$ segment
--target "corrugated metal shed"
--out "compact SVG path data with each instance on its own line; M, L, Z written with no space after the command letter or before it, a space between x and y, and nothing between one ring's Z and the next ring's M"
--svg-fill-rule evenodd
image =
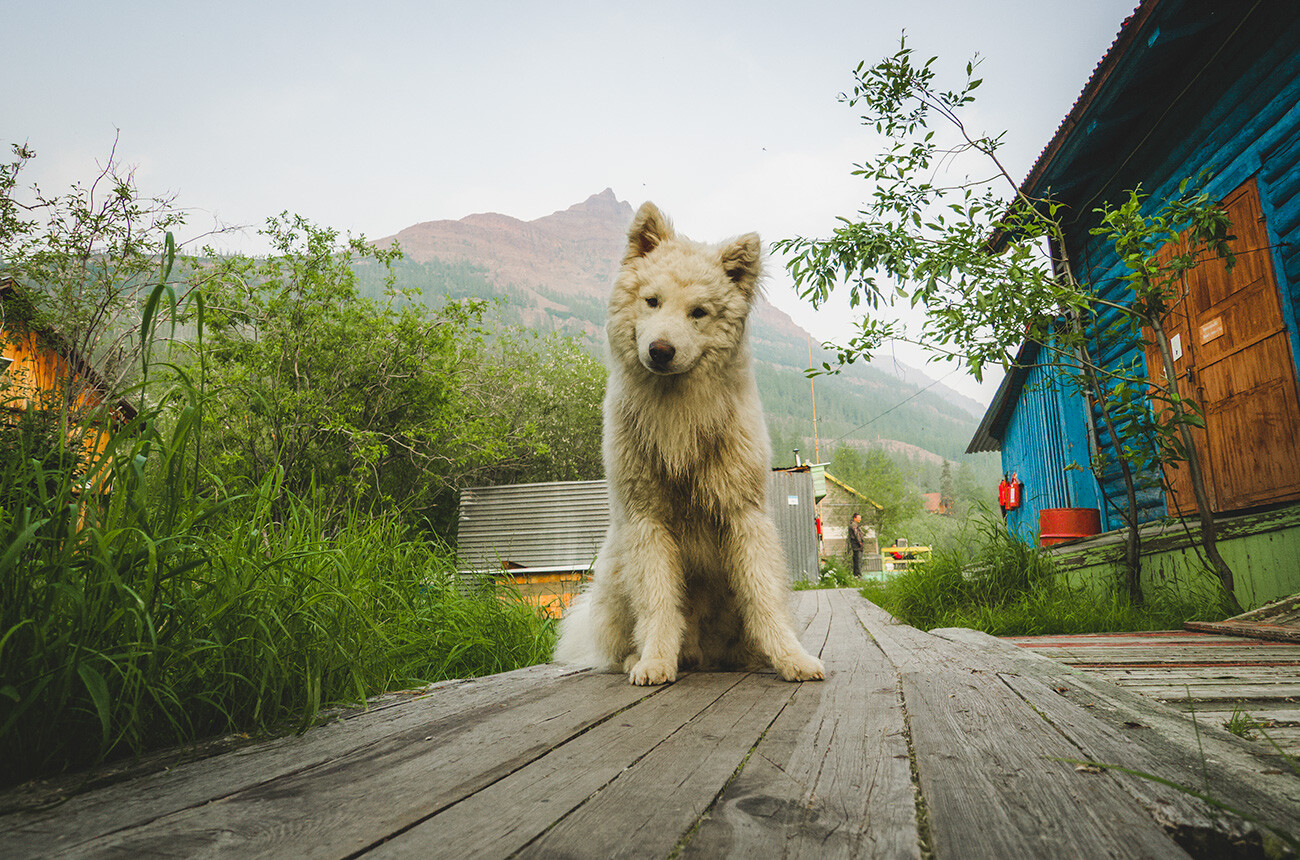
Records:
M599 481L533 483L469 488L462 490L459 513L459 552L461 569L477 571L500 570L507 565L550 570L584 571L590 568L610 523L607 483Z
M786 557L787 570L792 582L817 580L820 575L818 546L815 521L816 515L813 473L808 466L800 468L774 471L769 475L768 507L778 531Z
M611 521L607 484L601 481L538 483L469 488L462 490L459 513L459 553L461 570L481 573L516 566L533 571L589 571ZM792 581L815 579L819 576L813 478L808 466L798 470L770 472L768 483L768 508L774 519L785 554L787 569Z

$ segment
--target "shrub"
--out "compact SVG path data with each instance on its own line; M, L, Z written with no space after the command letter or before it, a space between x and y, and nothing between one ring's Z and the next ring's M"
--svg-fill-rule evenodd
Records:
M49 441L18 428L7 434L0 466L0 729L0 784L225 731L269 730L308 725L322 707L451 677L475 676L548 660L555 631L534 609L493 589L461 590L448 549L415 538L394 518L355 509L345 519L284 491L282 470L274 466L258 484L236 495L199 469L197 448L204 398L182 375L172 388L157 389L137 418L111 435L101 458L80 473L63 458L48 456Z
M1054 570L1050 555L1009 535L1002 523L987 516L973 521L976 532L969 551L960 549L935 550L929 558L883 583L868 583L861 593L903 621L924 630L945 627L964 627L982 630L993 635L1036 635L1181 628L1185 620L1224 618L1216 582L1208 575L1179 590L1167 586L1149 596L1146 606L1135 606L1117 591L1098 595L1086 589L1070 587Z

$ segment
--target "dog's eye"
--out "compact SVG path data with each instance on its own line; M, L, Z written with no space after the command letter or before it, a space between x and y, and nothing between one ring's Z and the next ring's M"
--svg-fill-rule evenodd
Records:
M690 316L695 319L700 319L707 315L707 311L701 307L696 307L690 312Z
M656 297L649 297L645 300L647 305L651 308L657 308L659 305L659 299Z

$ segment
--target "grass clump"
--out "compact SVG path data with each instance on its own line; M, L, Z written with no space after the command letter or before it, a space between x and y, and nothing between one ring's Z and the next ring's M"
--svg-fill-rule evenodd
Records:
M83 469L68 469L67 458L50 455L60 443L24 424L4 431L0 469L0 718L0 785L228 731L277 731L310 725L321 708L449 678L477 676L546 661L551 653L555 629L531 607L490 588L471 589L457 582L452 552L403 529L396 518L355 511L344 522L283 491L277 470L246 491L232 492L198 469L195 431L201 399L183 385L110 436L103 455Z
M972 521L978 533L963 549L936 549L929 557L883 583L870 582L862 590L862 594L904 622L923 630L947 627L966 627L996 635L1042 635L1168 629L1180 629L1186 620L1218 620L1225 617L1214 581L1207 577L1181 589L1162 588L1149 595L1145 605L1132 605L1116 589L1104 594L1069 585L1054 569L1051 558L1042 549L1023 543L1009 534L1003 523L986 517Z

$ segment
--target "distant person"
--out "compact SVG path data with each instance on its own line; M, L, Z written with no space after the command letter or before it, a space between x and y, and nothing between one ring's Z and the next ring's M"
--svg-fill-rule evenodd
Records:
M861 514L855 512L852 516L848 531L849 546L852 553L853 575L856 579L861 579L861 562L864 544L861 526Z

